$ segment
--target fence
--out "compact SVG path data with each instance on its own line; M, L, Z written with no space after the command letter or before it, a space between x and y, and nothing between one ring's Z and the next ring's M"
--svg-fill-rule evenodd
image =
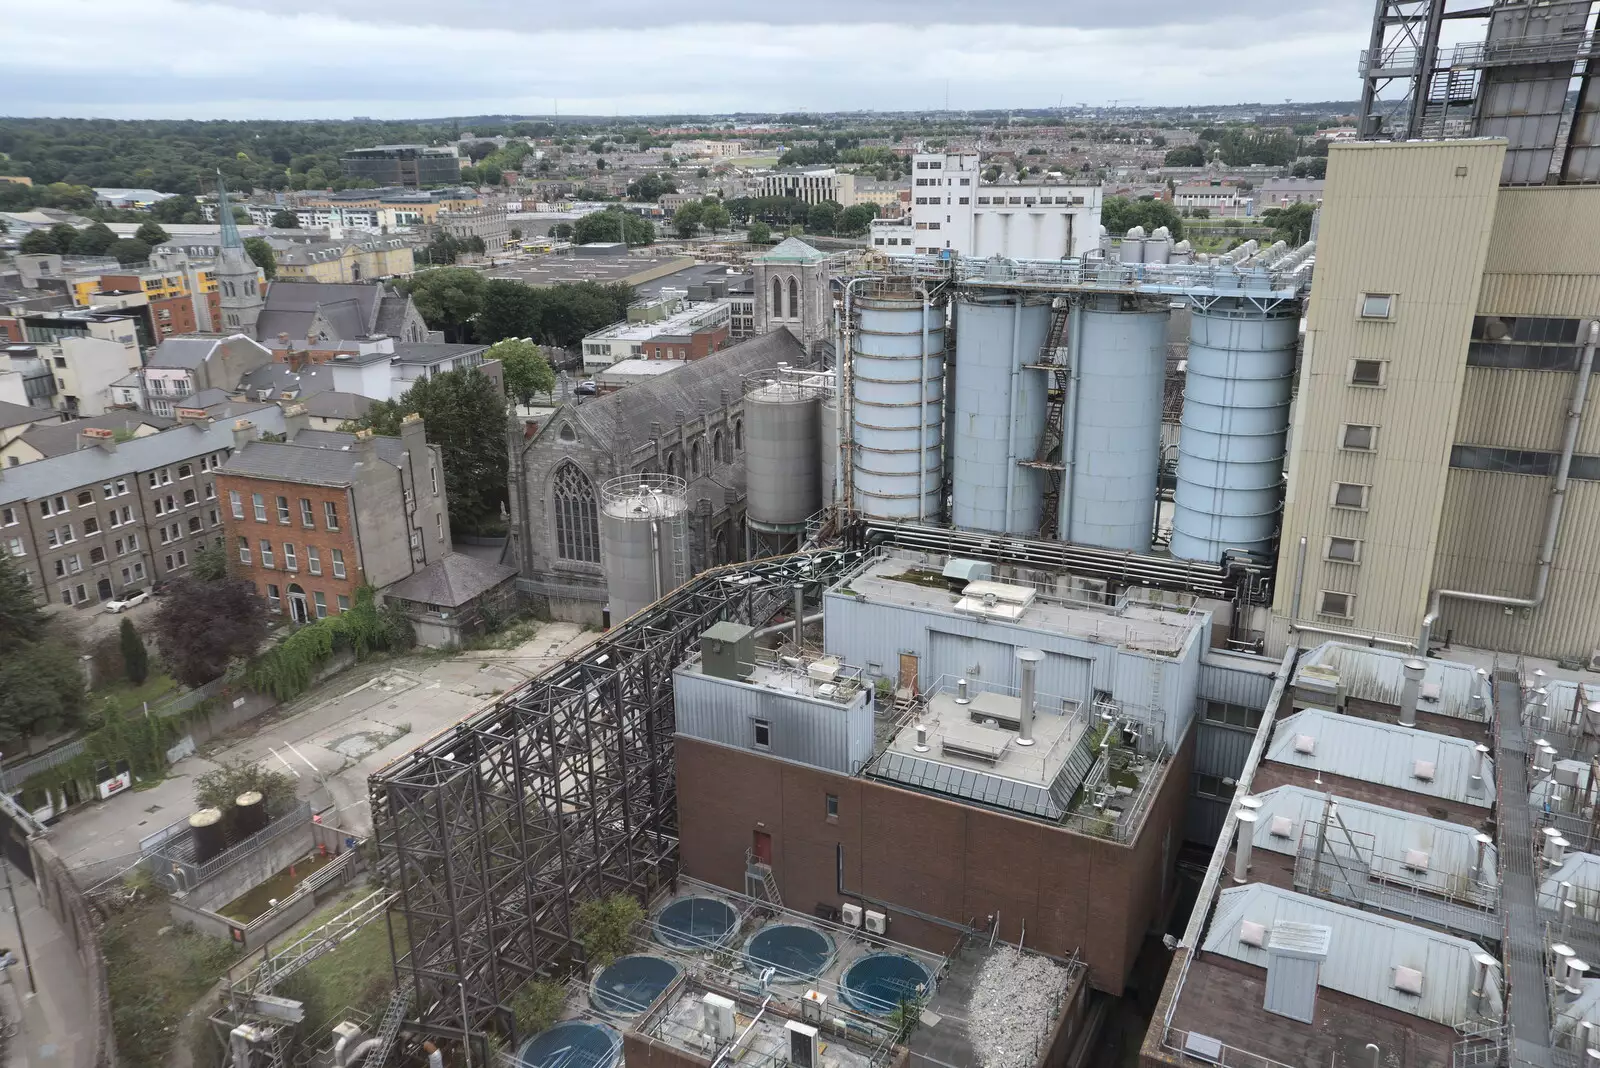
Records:
M115 1068L116 1056L106 964L98 932L90 915L85 898L63 861L48 842L40 838L32 838L29 843L39 901L71 936L86 978L88 999L95 1017L93 1024L84 1028L89 1034L90 1056L88 1063L97 1068Z
M361 854L352 846L339 854L335 859L300 882L289 894L258 916L243 923L213 911L176 898L169 902L169 909L174 919L182 923L190 923L203 932L232 941L243 950L249 951L260 947L314 912L318 904L331 894L346 887L361 870ZM359 845L362 839L347 836L346 840Z
M203 862L195 861L191 836L182 833L189 828L186 820L169 826L146 840L155 843L147 850L141 842L141 851L145 853L152 875L173 890L192 890L242 862L285 835L310 826L311 804L303 801L292 810L242 842Z

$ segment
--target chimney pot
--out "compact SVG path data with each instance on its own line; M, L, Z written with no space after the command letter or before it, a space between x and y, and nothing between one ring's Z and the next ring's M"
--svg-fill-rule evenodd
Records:
M1021 673L1021 684L1019 688L1019 733L1017 744L1021 746L1030 746L1034 744L1033 733L1033 724L1036 700L1036 677L1037 667L1043 658L1044 653L1034 649L1019 649L1016 654Z
M1247 876L1253 843L1254 826L1259 818L1257 812L1247 809L1242 809L1237 814L1237 831L1236 848L1233 877L1234 882L1243 884L1248 881Z

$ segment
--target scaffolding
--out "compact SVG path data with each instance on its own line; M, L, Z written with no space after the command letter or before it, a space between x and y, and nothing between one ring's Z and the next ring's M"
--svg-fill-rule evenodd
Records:
M673 745L673 669L696 650L701 633L720 620L760 626L791 601L796 583L811 587L813 596L860 557L856 552L820 551L724 567L704 573L549 671L503 696L373 775L368 781L381 871L398 893L391 914L402 918L403 943L393 945L397 986L413 995L412 1033L469 1041L481 1051L481 1037L492 1024L505 1031L515 1026L508 1002L527 979L581 954L572 915L583 901L621 892L644 899L676 873L678 859Z

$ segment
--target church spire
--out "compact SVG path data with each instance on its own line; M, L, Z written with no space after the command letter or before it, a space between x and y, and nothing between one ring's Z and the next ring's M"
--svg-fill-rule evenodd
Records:
M217 212L221 228L221 247L226 248L243 248L243 241L239 233L228 198L222 174L219 168L217 175L218 204Z

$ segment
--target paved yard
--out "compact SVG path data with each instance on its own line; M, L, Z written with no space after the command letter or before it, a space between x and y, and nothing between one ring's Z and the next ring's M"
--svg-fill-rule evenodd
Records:
M172 767L168 778L157 784L68 812L51 830L50 839L70 867L94 866L96 879L135 859L141 838L193 813L193 779L216 766L217 760L249 759L296 776L301 794L326 811L324 821L364 835L371 831L366 779L374 771L470 713L488 701L599 636L571 624L550 623L514 649L467 653L445 658L423 655L358 666L342 673L280 711L267 715Z

